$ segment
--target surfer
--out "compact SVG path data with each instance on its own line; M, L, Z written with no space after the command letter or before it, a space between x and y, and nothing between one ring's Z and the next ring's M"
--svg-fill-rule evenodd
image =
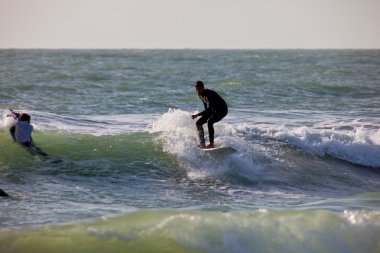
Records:
M29 151L29 153L33 154L37 154L41 156L46 157L47 155L46 153L41 150L41 149L34 145L31 135L32 131L33 131L33 127L30 123L30 119L31 119L30 115L29 115L25 113L17 113L12 110L11 111L13 115L13 117L18 120L17 121L15 125L10 128L10 133L13 139L13 141L18 143Z
M200 116L202 117L198 120L197 119L196 125L200 142L198 147L203 148L214 148L214 129L213 124L219 121L227 115L228 111L228 107L226 103L220 95L216 92L212 90L205 89L202 81L197 81L195 85L196 92L203 103L205 110L197 114L191 116L193 120ZM206 123L207 122L209 134L209 145L205 145L204 131L202 125Z

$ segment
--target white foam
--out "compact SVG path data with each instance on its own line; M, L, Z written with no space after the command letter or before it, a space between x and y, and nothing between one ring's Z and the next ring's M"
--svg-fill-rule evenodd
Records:
M356 121L351 124L345 122L345 127L330 124L332 122L319 123L313 126L292 127L280 126L255 126L251 127L245 124L240 125L236 127L238 132L258 136L278 139L293 144L311 154L319 156L329 155L339 159L347 161L355 164L376 167L380 167L380 127L372 124L370 128L367 123L360 124ZM319 126L324 125L324 127Z
M3 112L3 114L0 120L1 124L0 125L2 128L9 128L13 126L17 123L17 119L14 118L10 110L9 109L5 109Z
M197 137L195 129L195 123L191 118L191 114L192 113L176 109L169 109L167 113L163 114L159 119L154 122L149 130L152 133L160 133L159 139L163 144L164 151L168 152L172 154L182 155L186 155L189 159L193 158L196 159L197 148L196 150Z

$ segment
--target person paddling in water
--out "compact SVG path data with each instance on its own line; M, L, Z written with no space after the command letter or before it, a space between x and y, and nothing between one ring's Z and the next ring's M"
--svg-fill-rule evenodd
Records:
M10 133L13 139L13 141L18 143L29 151L29 153L33 154L37 154L44 157L47 157L47 154L41 150L41 149L34 145L31 135L32 131L33 131L33 127L30 123L30 121L31 117L27 114L23 113L20 114L13 111L11 111L13 115L14 118L17 119L17 123L12 127L10 129Z
M197 114L191 116L193 120L200 116L202 117L196 121L196 125L198 133L200 144L197 146L204 149L207 148L214 148L214 129L213 124L221 120L227 115L228 111L228 107L226 103L222 97L217 93L213 90L205 89L202 81L197 81L195 85L195 89L201 101L203 102L205 110ZM209 137L209 145L206 146L205 142L203 126L201 126L207 122Z

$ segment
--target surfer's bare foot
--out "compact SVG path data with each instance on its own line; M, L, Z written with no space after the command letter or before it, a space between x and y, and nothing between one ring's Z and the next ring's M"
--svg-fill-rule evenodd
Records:
M202 144L196 145L200 148L205 149L206 147L207 146L203 143L200 143Z
M212 143L208 144L205 148L214 148L214 146L215 148L214 143Z

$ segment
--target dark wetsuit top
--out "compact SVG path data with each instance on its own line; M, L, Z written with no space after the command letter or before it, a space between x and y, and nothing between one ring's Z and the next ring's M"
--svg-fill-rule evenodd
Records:
M228 108L226 103L222 97L216 92L212 90L206 89L203 92L203 94L199 96L200 100L204 103L205 110L196 115L201 116L215 112L227 112Z

